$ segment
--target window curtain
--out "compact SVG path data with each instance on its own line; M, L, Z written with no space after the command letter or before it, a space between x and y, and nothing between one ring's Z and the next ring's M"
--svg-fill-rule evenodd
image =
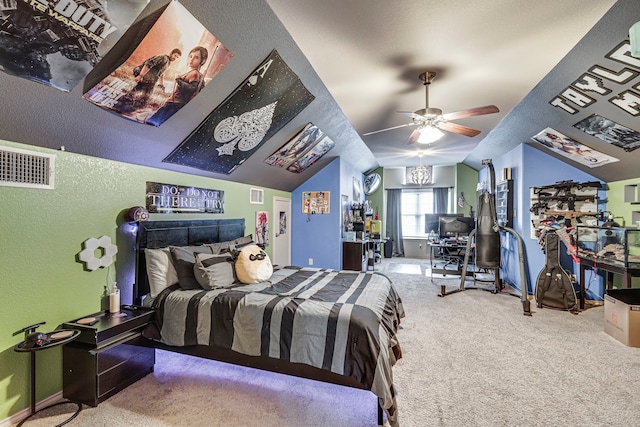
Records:
M433 194L434 208L433 213L447 213L448 209L448 197L449 189L446 187L433 187Z
M402 193L402 189L391 189L387 191L386 234L387 238L392 239L392 248L393 256L404 256L402 225L402 214L401 209Z

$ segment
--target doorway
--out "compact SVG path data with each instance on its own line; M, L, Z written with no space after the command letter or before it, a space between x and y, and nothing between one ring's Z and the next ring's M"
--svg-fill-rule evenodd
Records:
M291 264L291 203L291 199L275 196L273 199L273 216L275 225L273 228L273 233L272 264L282 266L286 266Z

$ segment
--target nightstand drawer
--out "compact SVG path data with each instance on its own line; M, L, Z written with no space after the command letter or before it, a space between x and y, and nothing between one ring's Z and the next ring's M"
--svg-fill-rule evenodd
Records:
M151 371L155 360L155 354L153 349L139 347L142 351L135 353L132 358L125 360L119 360L117 364L110 369L98 374L97 387L98 400L102 400L105 395L110 392L119 390L134 382ZM115 362L118 358L104 358ZM97 359L103 359L100 354Z
M108 370L116 366L121 364L125 361L136 358L149 353L152 349L136 345L142 340L140 334L135 334L131 339L121 342L116 343L106 348L90 351L96 355L97 359L97 372L99 375Z
M152 320L153 310L141 308L122 307L120 315L110 315L103 311L85 317L93 317L97 321L90 325L77 324L77 320L64 324L81 331L77 340L69 343L63 347L63 397L75 402L95 406L152 371L155 363L155 351L141 335L142 330Z

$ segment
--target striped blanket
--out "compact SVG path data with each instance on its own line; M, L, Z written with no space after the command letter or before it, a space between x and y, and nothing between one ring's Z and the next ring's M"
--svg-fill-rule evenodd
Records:
M404 312L401 300L389 279L380 273L339 271L310 268L287 267L276 269L268 282L249 285L239 283L227 288L207 291L180 291L176 286L165 289L152 303L156 311L154 328L160 333L159 341L172 346L210 345L230 349L250 356L265 356L309 365L353 378L376 395L391 424L397 426L397 411L391 368L402 355L396 332Z

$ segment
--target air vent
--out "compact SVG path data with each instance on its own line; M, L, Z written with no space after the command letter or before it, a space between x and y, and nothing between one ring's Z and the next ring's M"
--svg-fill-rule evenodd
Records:
M250 203L253 204L264 204L264 191L261 189L251 188L250 191Z
M35 152L13 148L5 147L0 147L0 186L8 186L47 189L54 189L54 183L55 155Z

